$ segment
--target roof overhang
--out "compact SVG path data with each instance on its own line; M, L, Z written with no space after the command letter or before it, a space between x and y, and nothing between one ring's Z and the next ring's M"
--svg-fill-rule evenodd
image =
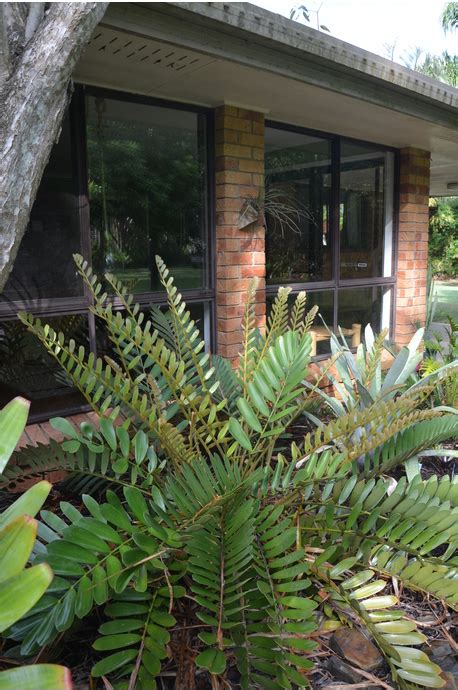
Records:
M75 77L79 81L111 88L213 107L224 102L264 111L270 119L396 147L415 146L432 152L431 194L447 195L447 183L458 180L458 90L339 40L246 3L171 3L112 3L95 33L78 66Z

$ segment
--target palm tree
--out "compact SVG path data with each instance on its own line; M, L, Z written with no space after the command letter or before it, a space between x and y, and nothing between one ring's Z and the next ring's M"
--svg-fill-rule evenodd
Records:
M450 55L446 50L440 55L434 55L426 54L425 58L422 64L417 66L415 69L420 72L428 75L443 82L455 87L458 87L458 57Z
M442 12L441 17L441 21L444 32L453 31L458 27L458 2L447 2Z

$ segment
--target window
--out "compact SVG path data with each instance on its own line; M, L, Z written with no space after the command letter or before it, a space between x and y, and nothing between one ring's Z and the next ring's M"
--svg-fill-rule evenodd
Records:
M130 285L137 294L160 290L154 255L160 254L169 267L180 290L204 288L206 282L205 163L205 116L198 113L89 95L87 99L87 139L92 255L95 270L103 274L108 270Z
M266 271L267 293L271 298L280 285L291 284L293 294L307 289L309 305L318 304L322 321L333 330L340 326L350 346L357 346L366 323L370 323L375 330L391 326L392 297L395 280L393 273L393 227L394 153L379 147L328 135L313 134L297 129L271 123L266 129L265 167L266 173ZM328 333L323 323L317 323L314 332L314 355L326 355L330 349Z
M109 271L121 279L135 295L145 312L154 304L164 304L164 293L158 279L155 258L157 253L165 260L206 339L210 343L214 296L209 257L210 198L209 189L208 141L212 131L209 113L205 109L167 104L148 99L89 88L78 87L42 180L14 268L0 302L0 406L19 393L31 399L31 419L35 421L57 414L74 413L85 408L85 402L76 390L69 386L58 366L14 317L20 309L28 309L101 357L111 350L106 334L89 311L90 298L76 272L72 256L76 252L84 253L100 276Z
M331 199L331 142L316 137L279 130L268 129L266 133L265 152L265 211L268 231L266 238L266 275L268 284L302 283L329 280L332 276L331 254L332 250L329 232L329 215Z

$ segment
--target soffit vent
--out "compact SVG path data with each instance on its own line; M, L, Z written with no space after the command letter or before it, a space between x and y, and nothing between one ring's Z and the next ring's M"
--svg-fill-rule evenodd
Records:
M89 44L87 52L100 58L106 57L110 62L115 61L119 63L130 64L135 63L140 66L146 68L162 69L168 72L175 72L181 74L188 71L192 71L208 62L204 57L196 53L156 42L149 39L108 29L99 26Z

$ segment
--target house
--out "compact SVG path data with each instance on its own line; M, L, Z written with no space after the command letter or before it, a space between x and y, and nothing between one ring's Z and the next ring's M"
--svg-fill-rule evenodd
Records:
M350 345L356 346L367 322L377 330L387 327L398 344L405 343L425 316L426 303L429 195L447 195L458 185L458 90L317 31L245 3L112 3L75 70L73 97L38 193L28 229L0 304L0 404L20 393L32 399L32 419L42 420L57 414L75 414L85 408L79 394L56 377L57 368L15 318L18 309L29 309L101 356L111 350L103 329L90 312L90 298L77 276L71 254L79 252L89 258L98 274L109 271L130 285L144 309L163 303L154 260L157 253L166 261L209 344L227 358L236 359L241 341L240 324L247 284L257 276L256 315L262 325L279 285L289 285L294 293L304 289L330 327L342 326ZM329 337L319 324L314 331L314 353L321 358L329 352Z

